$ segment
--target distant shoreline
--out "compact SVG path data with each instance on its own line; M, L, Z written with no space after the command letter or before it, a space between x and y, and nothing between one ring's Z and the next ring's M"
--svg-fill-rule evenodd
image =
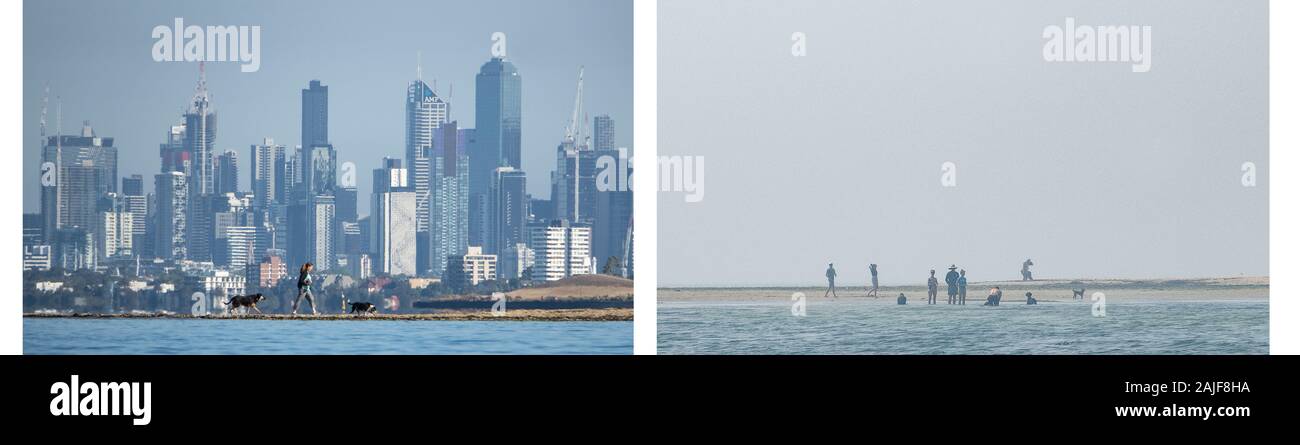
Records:
M1059 302L1080 301L1075 299L1072 290L1083 289L1087 300L1096 292L1102 292L1109 301L1203 301L1208 300L1267 301L1269 297L1269 277L1230 277L1226 278L1160 279L1046 279L1030 281L993 281L968 283L966 299L983 302L992 286L1000 287L1005 294L1004 302L1023 301L1024 292L1032 292L1040 302ZM683 301L768 301L776 299L788 301L794 293L802 293L808 299L821 300L827 288L824 284L800 286L704 287L661 287L656 294L660 302ZM891 301L903 292L909 299L925 301L928 289L924 283L913 285L879 287L879 301ZM876 299L866 296L867 286L862 283L837 280L836 293L840 299ZM939 286L939 299L946 303L947 285L941 282Z
M1250 276L1244 277L1174 278L1146 279L1110 278L1075 278L1071 279L1047 278L1029 281L1013 280L973 281L968 284L968 288L987 286L1053 288L1060 289L1086 287L1158 288L1193 287L1258 287L1267 288L1269 284L1269 276ZM743 285L659 286L657 290L681 290L685 291L753 289L774 290L820 288L825 289L827 283L823 282L804 285ZM866 280L850 281L840 277L837 283L837 289L860 289L870 285ZM893 285L880 286L880 290L927 288L923 280L915 284ZM940 288L947 286L941 279Z
M631 321L633 312L631 308L625 309L557 309L541 310L531 309L509 310L498 316L488 311L450 311L434 313L408 314L376 314L366 315L344 314L295 315L281 314L239 314L233 315L217 314L202 316L186 314L158 313L117 313L113 314L99 313L24 313L23 318L113 319L181 319L204 320L269 320L292 321Z

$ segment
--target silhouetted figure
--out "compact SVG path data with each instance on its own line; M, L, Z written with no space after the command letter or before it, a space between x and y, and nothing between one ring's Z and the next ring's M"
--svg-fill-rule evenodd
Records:
M959 305L965 305L966 296L967 292L967 285L966 272L963 268L960 272L960 277L958 278L959 300Z
M826 277L828 281L828 289L824 295L824 297L828 295L837 298L837 295L835 295L835 278L837 275L836 271L834 270L833 263L830 263L826 272Z
M878 280L877 265L873 263L869 265L871 285L867 294L867 295L878 298Z
M907 299L904 293L900 293L898 297L897 298L897 304L900 305L906 305L907 303Z
M1026 292L1025 296L1026 298L1026 305L1036 305L1037 301L1033 296L1032 292Z
M936 304L937 300L937 291L938 281L935 275L936 271L932 269L930 272L930 276L927 281L928 289L928 304Z
M947 287L948 303L950 305L957 303L958 289L958 281L959 275L956 271L957 267L952 265L945 276L945 282Z
M1072 299L1076 299L1083 300L1084 298L1084 294L1086 289L1082 288L1081 288L1077 290L1072 289Z
M986 301L985 306L999 306L1002 295L1002 291L999 287L995 287L990 290L988 297Z
M1021 272L1022 276L1022 281L1033 281L1033 277L1029 267L1034 265L1031 259L1027 259L1023 264L1022 262L1022 268Z

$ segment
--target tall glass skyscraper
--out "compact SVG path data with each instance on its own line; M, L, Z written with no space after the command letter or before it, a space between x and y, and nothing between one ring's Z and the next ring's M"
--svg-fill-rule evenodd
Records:
M432 226L429 238L430 244L430 272L441 277L449 256L465 255L468 244L468 231L469 161L466 148L473 137L473 129L459 130L455 121L443 124L435 133L433 154L432 197Z
M319 80L311 80L308 88L302 90L301 145L305 147L328 144L328 87L321 84Z
M233 150L229 150L217 155L214 170L214 189L216 194L235 193L239 192L238 179L238 158L237 153Z
M87 121L79 135L67 135L49 136L42 154L42 160L52 165L53 169L50 173L55 181L42 187L43 214L46 219L45 230L50 233L57 229L78 227L89 230L95 227L95 211L98 200L104 193L117 191L117 150L113 145L114 138L97 136Z
M417 217L417 231L428 232L431 227L431 178L433 141L435 133L448 118L449 104L437 96L435 91L418 78L408 84L405 106L406 116L405 120L406 138L405 154L412 188L416 195Z
M210 96L206 86L206 78L201 64L200 66L200 78L188 108L183 117L185 129L183 139L183 149L189 153L193 170L186 173L192 176L190 191L191 195L205 195L213 193L214 186L213 167L213 144L215 144L216 122L216 112L211 108Z
M283 200L283 187L286 157L285 146L275 144L272 138L265 138L261 145L250 145L251 157L251 184L253 193L255 197L255 207L261 210L267 209Z
M515 66L503 58L494 57L484 64L476 76L476 141L470 152L470 199L472 208L486 209L487 196L494 171L497 167L507 166L521 169L521 78ZM482 243L486 229L487 218L474 218L470 228L471 243Z

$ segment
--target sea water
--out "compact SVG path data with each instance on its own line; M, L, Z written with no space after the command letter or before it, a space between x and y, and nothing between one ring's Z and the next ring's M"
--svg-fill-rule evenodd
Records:
M960 306L915 304L895 305L892 299L809 300L804 316L793 316L789 301L661 301L658 311L658 352L662 354L1268 354L1268 301L1222 301L1112 302L1106 305L1105 316L1095 316L1089 302L1042 302L1033 306L1011 303L996 307L973 305Z
M24 318L23 353L31 354L321 354L630 354L632 350L632 321L530 321L292 320L129 319Z

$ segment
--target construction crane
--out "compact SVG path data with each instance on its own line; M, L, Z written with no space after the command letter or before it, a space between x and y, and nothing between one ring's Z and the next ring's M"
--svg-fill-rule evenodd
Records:
M576 223L580 218L580 175L581 153L587 144L583 137L584 126L579 120L583 115L583 86L584 66L579 67L576 93L573 111L569 124L565 131L564 147L568 150L572 150L573 177L572 192L573 197L572 206L572 221Z
M585 114L583 108L583 88L584 66L579 67L576 93L573 111L570 122L565 132L565 141L573 144L576 150L580 146L586 145L586 141L581 139L584 137L585 123ZM581 117L584 121L579 121Z

